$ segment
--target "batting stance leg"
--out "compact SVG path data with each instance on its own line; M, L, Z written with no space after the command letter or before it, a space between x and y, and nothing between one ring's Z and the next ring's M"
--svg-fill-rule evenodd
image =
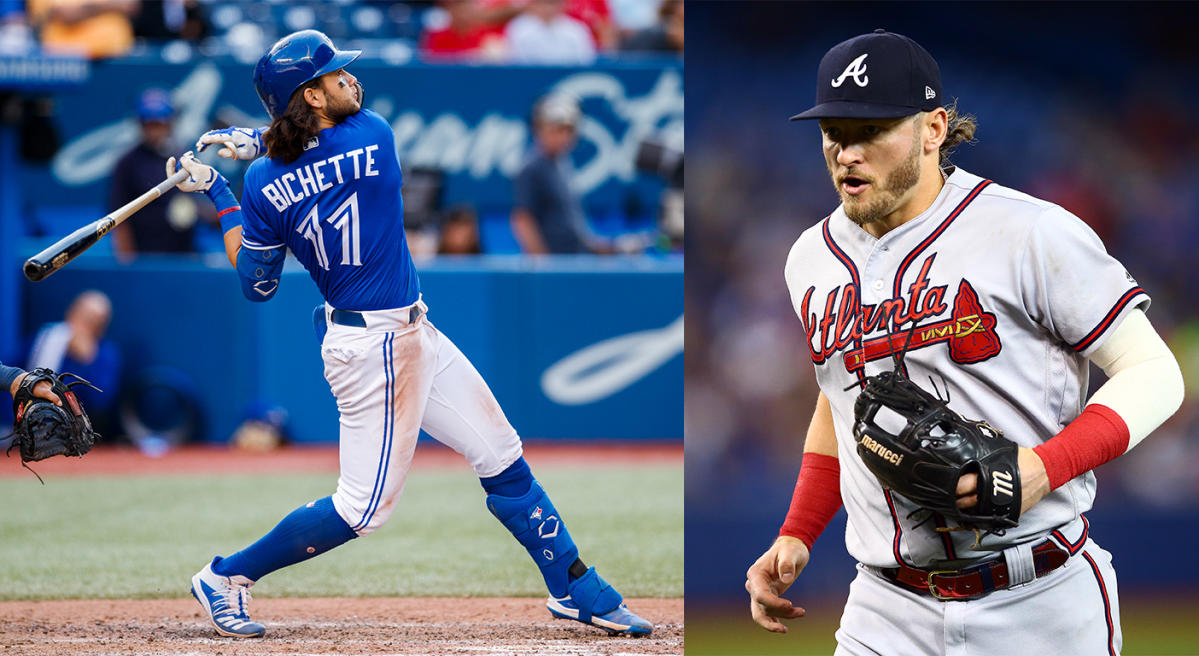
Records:
M433 333L403 320L404 312L378 315L378 330L330 324L322 342L325 375L337 400L340 417L340 474L336 493L297 508L260 540L227 558L217 557L193 578L193 595L206 607L219 634L233 637L257 637L263 635L266 627L248 619L248 589L265 574L322 554L356 537L369 534L385 523L405 485L433 377L435 358Z
M430 324L428 328L437 343L437 371L429 396L422 428L436 439L466 457L478 476L485 491L487 507L527 551L538 567L550 593L547 606L553 615L587 623L615 633L647 636L652 630L651 624L627 610L619 593L579 559L578 550L561 516L521 455L521 446L518 434L508 421L490 389L474 367L449 338L440 333Z

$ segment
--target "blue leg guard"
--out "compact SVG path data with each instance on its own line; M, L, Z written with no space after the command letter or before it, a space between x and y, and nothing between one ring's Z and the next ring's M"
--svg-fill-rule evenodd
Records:
M487 508L505 526L528 552L541 571L549 592L556 597L565 597L568 593L569 569L578 557L577 549L559 514L539 483L530 476L531 484L526 493L518 497L509 497L491 493L486 498Z
M551 597L547 602L547 608L554 617L574 620L604 629L611 634L620 634L632 636L649 636L653 630L653 624L632 612L626 607L620 594L598 575L594 568L588 568L584 574L571 582L568 587L570 596L560 599Z
M612 587L592 567L587 570L586 574L572 582L569 586L569 593L578 610L578 620L590 623L593 615L601 615L616 609L623 601L622 595Z

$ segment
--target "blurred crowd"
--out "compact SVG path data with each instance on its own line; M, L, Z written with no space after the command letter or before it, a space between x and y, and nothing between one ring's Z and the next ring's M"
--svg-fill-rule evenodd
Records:
M337 0L0 0L0 57L40 53L80 56L95 60L141 56L176 64L201 56L228 56L252 64L276 38L299 29L320 28L344 48L363 48L393 65L415 60L446 65L502 64L589 65L601 58L682 57L684 0ZM573 187L570 158L577 141L581 115L577 104L548 118L541 106L569 107L568 97L546 104L544 98L529 109L531 139L521 174L513 181L515 205L499 247L483 239L477 209L462 202L448 208L441 200L442 174L437 171L411 170L405 189L410 240L415 256L497 253L639 253L648 250L681 250L681 177L662 197L661 220L677 227L653 231L639 224L618 240L597 236ZM113 254L126 263L145 253L222 252L216 220L208 205L173 191L115 232ZM113 171L107 209L115 209L158 181L166 158L187 147L183 136L173 134L179 108L172 107L168 89L148 89L131 109L142 138ZM48 162L60 143L54 128L55 99L45 93L18 99L0 97L0 105L20 103L22 148L32 143L42 152L22 152L27 162ZM34 127L44 133L33 139Z
M1195 45L1171 51L1173 60L1150 44L1175 43L1168 28L1141 25L1121 38L1103 39L1104 61L1079 62L1072 53L1094 52L1088 44L1101 31L1081 28L1049 40L1028 36L1030 57L992 58L984 36L971 43L933 26L910 33L938 58L948 95L959 98L959 109L978 116L977 144L962 147L953 160L964 169L1064 206L1087 222L1153 298L1148 316L1181 362L1188 392L1182 409L1134 451L1099 470L1104 505L1121 498L1163 506L1198 506L1199 429L1199 284L1191 268L1199 240L1199 116L1193 111L1199 92L1194 76L1172 77L1167 71L1188 71L1197 58ZM839 31L824 39L792 40L760 22L754 37L772 45L728 44L710 58L705 47L688 67L704 71L702 84L689 85L688 137L695 151L687 261L686 435L689 480L756 481L794 477L818 391L803 333L782 277L787 252L801 232L821 220L838 205L821 156L816 127L788 122L786 117L811 104L816 65L826 48L855 32ZM723 23L702 28L700 34L728 34L736 28ZM741 81L745 70L753 69L755 80ZM1096 369L1091 391L1104 381ZM878 24L902 32L897 21ZM712 486L712 495L724 494L722 486ZM694 491L701 500L708 487Z
M0 0L0 55L28 53L35 50L98 59L124 56L145 45L169 45L163 56L184 60L196 51L206 56L228 54L253 62L277 37L300 29L319 28L337 41L375 41L396 64L417 55L431 61L516 64L589 64L599 57L646 53L682 55L684 38L684 0L345 0Z

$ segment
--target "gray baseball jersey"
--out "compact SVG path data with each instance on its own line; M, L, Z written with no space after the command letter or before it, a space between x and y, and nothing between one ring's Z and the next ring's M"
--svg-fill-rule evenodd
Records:
M892 354L902 349L913 325L904 364L911 379L926 384L930 376L951 395L951 407L967 418L984 419L1022 447L1033 447L1052 437L1080 414L1086 398L1089 356L1133 308L1149 306L1149 297L1081 220L1060 207L957 169L949 175L937 199L925 212L877 239L849 220L841 208L802 234L790 251L784 274L795 310L803 323L819 386L831 403L841 469L841 492L848 516L846 542L849 553L864 565L893 568L899 561L919 568L978 558L1007 547L1051 535L1072 552L1085 540L1086 526L1080 515L1092 507L1096 478L1089 472L1056 489L1021 517L1019 526L1001 536L987 535L976 548L972 531L938 532L947 523L939 516L929 517L901 496L883 490L858 457L852 433L855 382L893 367Z

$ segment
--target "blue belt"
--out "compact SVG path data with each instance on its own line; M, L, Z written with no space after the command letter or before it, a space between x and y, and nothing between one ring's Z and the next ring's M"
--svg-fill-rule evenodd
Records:
M363 314L359 312L334 309L329 316L332 323L345 326L366 328L366 323ZM408 325L414 324L424 312L423 307L418 304L414 304L409 311Z
M365 317L360 312L348 311L335 309L331 312L330 319L333 323L345 326L358 327L366 327Z

